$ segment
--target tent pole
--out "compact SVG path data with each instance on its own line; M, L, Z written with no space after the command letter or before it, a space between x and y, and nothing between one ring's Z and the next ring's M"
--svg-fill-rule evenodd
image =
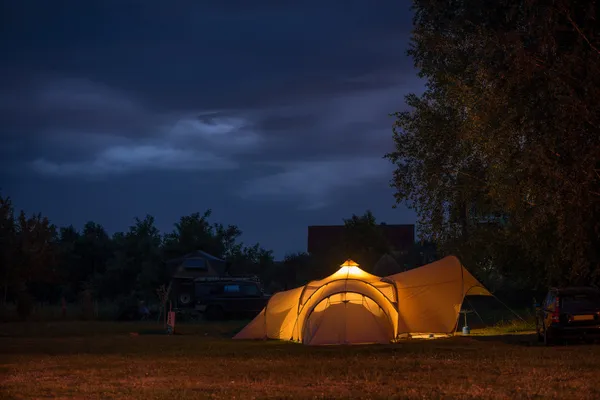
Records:
M473 306L471 302L467 299L466 299L473 311L478 317L485 326L488 327L488 326L480 315ZM465 320L466 318L466 313L465 315Z
M461 258L460 260L459 258L459 266L461 274L461 309L466 297L466 295L464 285L464 269ZM457 320L455 331L455 335L458 330L458 321ZM465 314L465 327L466 325L466 312ZM460 314L460 308L459 310L459 316Z
M461 287L462 291L461 295L463 299L467 296L466 295L464 285L464 268L462 262L463 261L459 259L460 268L461 276Z
M267 317L268 301L264 308L264 340L267 340L268 338L267 321Z

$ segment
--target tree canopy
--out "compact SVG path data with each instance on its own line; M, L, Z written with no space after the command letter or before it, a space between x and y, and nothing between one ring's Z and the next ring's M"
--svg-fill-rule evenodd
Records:
M63 296L69 301L74 301L86 291L97 300L117 301L129 298L154 301L157 286L169 283L165 261L199 250L224 259L234 267L233 273L267 275L273 263L272 252L263 248L258 244L246 245L239 240L242 233L238 227L209 222L211 210L181 217L170 233L162 234L156 226L154 218L148 215L143 218L135 218L128 231L109 235L101 224L89 221L79 230L72 226L58 228L40 214L27 215L22 211L16 215L10 198L0 196L0 270L4 302L27 295L39 301L54 302Z
M397 203L405 202L418 212L421 236L435 241L446 252L457 253L473 267L485 273L499 273L521 281L522 285L600 282L600 47L595 1L515 1L479 2L468 0L445 2L414 0L414 26L409 53L427 84L423 95L407 95L408 111L395 113L394 134L395 150L385 156L396 166L392 183Z
M264 248L260 244L246 245L240 239L242 232L237 226L211 222L211 210L184 215L173 226L172 231L163 233L157 228L153 216L136 217L127 231L109 234L101 224L92 221L86 222L80 230L72 225L57 227L41 214L26 215L23 211L16 213L10 198L0 196L0 278L4 303L16 300L18 305L27 304L29 308L34 302L57 303L63 298L68 302L78 302L84 306L84 316L91 317L93 300L109 304L131 304L134 300L157 301L156 291L162 285L168 286L171 279L167 265L169 261L200 250L225 260L228 266L227 272L232 275L258 275L268 290L285 290L305 284L311 280L320 279L336 271L346 258L354 258L365 270L371 270L380 258L392 249L371 211L344 219L343 235L333 237L333 243L325 254L314 255L302 252L288 254L281 263L273 262L273 252ZM410 267L420 263L423 249L417 245L399 264Z

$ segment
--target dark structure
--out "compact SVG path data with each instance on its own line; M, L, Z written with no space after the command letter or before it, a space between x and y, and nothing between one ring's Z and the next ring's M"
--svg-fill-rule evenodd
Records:
M176 259L169 260L166 264L170 280L170 296L176 308L192 305L194 297L194 280L200 278L219 278L227 275L227 265L226 261L211 255L205 252L198 250Z
M265 294L262 286L258 278L245 277L226 277L224 278L198 278L194 280L195 291L194 295L193 308L196 313L202 313L206 319L213 320L236 318L247 318L252 319L267 305L270 295Z
M385 253L379 260L375 265L373 269L373 274L380 276L386 276L402 272L406 269L399 264L395 258L392 255Z
M326 252L330 249L339 245L343 242L345 225L328 225L326 226L308 226L308 242L307 251L311 254L321 254ZM379 227L392 248L393 253L407 253L414 244L415 234L415 228L414 224L398 224L394 225L380 224Z
M217 277L224 276L227 271L227 265L226 261L211 255L200 250L185 255L179 258L167 261L167 266L170 278L187 278L210 277Z

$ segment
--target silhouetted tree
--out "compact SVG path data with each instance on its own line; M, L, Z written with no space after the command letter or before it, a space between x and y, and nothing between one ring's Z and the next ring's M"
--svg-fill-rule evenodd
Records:
M372 272L374 265L382 256L390 251L390 245L387 240L371 211L367 210L362 216L352 215L352 217L344 220L344 243L346 258L351 258L360 264L363 269L367 271Z
M208 220L212 213L212 210L206 210L203 214L197 213L181 217L179 221L175 224L175 228L172 232L165 235L164 240L165 247L164 251L167 258L175 258L194 251L201 250L219 257L223 256L224 250L224 244L220 242L220 238L215 235L215 228Z
M596 32L596 8L593 1L560 1L542 4L535 1L476 2L471 0L448 2L414 0L415 26L409 51L428 86L422 96L411 94L405 99L411 111L397 113L394 132L395 150L386 156L396 165L393 182L397 202L405 202L418 212L421 236L435 242L443 253L457 253L471 267L488 273L490 269L529 285L539 283L585 283L600 279L600 103L600 53Z
M26 317L30 310L25 305L31 302L30 295L39 301L57 300L58 294L56 290L59 284L57 266L56 230L47 218L38 213L28 217L22 210L16 219L15 251L16 255L13 263L15 280L14 282L19 306L19 313Z
M279 272L281 277L281 280L288 289L305 284L315 275L315 263L312 256L310 254L303 252L289 253L285 256Z
M230 263L232 274L255 274L266 280L272 279L274 267L272 252L263 248L258 243L248 247L239 240L243 232L236 226L209 222L210 209L203 214L196 213L180 218L173 231L163 236L155 225L154 217L147 215L144 219L136 218L127 232L118 232L110 236L101 225L91 221L85 224L80 232L73 226L62 227L57 231L47 218L38 213L28 217L23 211L16 216L10 198L0 197L0 274L4 300L17 300L20 312L24 317L28 315L34 301L58 301L63 295L70 301L80 300L82 304L84 316L89 319L95 315L94 305L97 300L115 301L121 304L130 305L141 299L155 300L157 287L162 284L168 285L170 278L164 262L198 250L223 258Z
M16 261L16 254L15 250L16 244L16 228L14 214L14 209L10 198L0 196L0 279L2 279L3 302L6 303L9 296L9 290L13 289L17 281L16 269L15 265Z

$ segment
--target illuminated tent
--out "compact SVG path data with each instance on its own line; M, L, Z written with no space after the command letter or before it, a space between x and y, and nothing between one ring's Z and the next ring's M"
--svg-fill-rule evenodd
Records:
M454 334L458 316L465 296L470 295L491 296L490 292L470 273L464 267L456 257L450 256L427 265L381 279L394 284L397 290L398 308L399 313L397 331L399 336L440 335Z
M450 334L454 332L461 305L466 294L491 295L462 265L456 257L447 257L439 261L416 269L382 278L367 273L351 260L346 261L336 273L324 279L311 282L305 286L275 294L258 316L233 338L236 339L278 339L295 341L310 345L388 343L402 336L417 336L423 334Z

